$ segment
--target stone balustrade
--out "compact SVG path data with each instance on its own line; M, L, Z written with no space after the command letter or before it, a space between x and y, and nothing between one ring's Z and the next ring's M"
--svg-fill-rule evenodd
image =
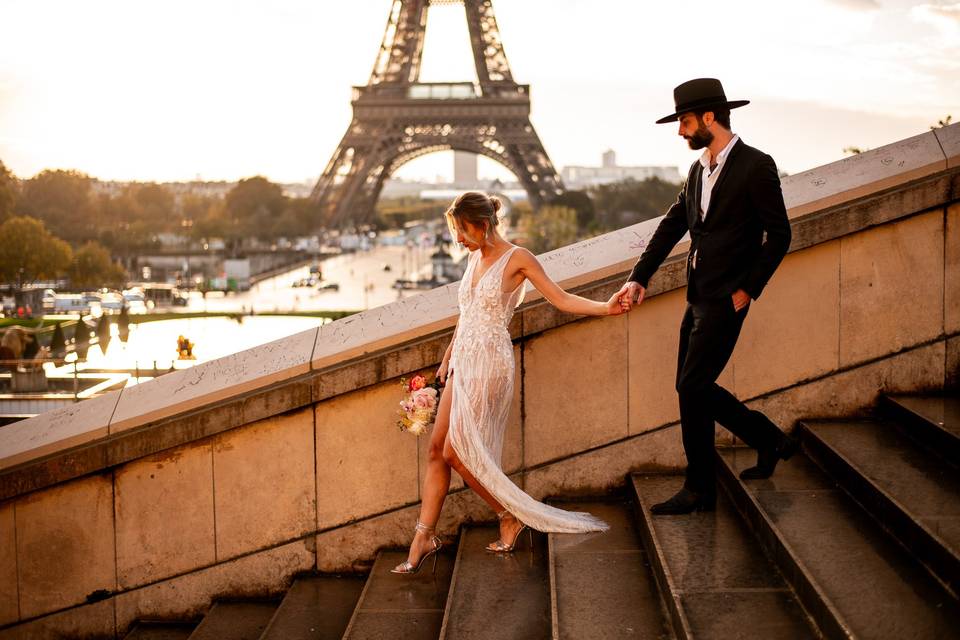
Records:
M213 597L282 591L296 571L362 569L381 546L406 544L416 516L428 442L398 431L394 424L401 376L433 371L449 341L456 318L456 285L450 285L149 382L0 428L0 625L103 635L122 633L138 617L162 617L203 611ZM784 179L784 191L795 236L790 253L750 312L740 343L720 382L788 429L802 416L852 414L870 405L881 391L936 389L955 382L960 357L960 125L950 126ZM674 380L679 322L684 310L684 244L680 244L650 284L647 301L625 317L581 318L558 312L532 291L512 323L518 382L504 452L504 469L533 496L605 491L621 483L629 470L680 467L683 463ZM656 219L560 249L541 257L551 278L585 296L601 300L617 289L656 227ZM456 479L438 528L449 535L461 522L492 517L479 500Z

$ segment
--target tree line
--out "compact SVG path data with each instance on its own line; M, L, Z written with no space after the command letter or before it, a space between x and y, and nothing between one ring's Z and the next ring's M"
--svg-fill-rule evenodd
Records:
M313 208L307 199L285 197L280 186L258 176L239 181L223 196L194 193L176 193L164 185L153 183L131 183L114 192L98 189L96 179L75 170L45 170L28 179L18 181L0 161L0 283L23 285L37 280L69 277L74 288L120 286L127 277L123 266L142 253L160 250L162 234L175 234L196 245L213 238L223 239L229 253L237 254L253 241L270 242L282 237L290 238L307 234L317 227Z

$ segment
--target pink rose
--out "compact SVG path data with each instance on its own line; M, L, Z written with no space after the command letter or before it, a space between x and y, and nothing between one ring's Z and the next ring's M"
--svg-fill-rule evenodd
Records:
M423 375L417 375L412 378L409 382L409 391L416 391L425 387L426 385L426 381Z

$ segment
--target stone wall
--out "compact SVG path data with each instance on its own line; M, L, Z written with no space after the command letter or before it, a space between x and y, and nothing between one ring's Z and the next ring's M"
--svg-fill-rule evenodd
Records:
M427 445L393 426L401 376L433 371L450 338L455 315L454 287L446 287L301 334L0 429L0 626L0 637L32 637L54 632L114 636L140 617L186 617L203 612L216 597L282 592L297 571L365 569L379 547L408 543L416 516ZM855 414L870 406L881 392L943 388L960 367L960 124L786 179L784 187L795 235L791 252L751 311L734 356L720 382L789 429L799 417ZM681 244L651 283L649 298L628 316L587 319L562 314L532 295L512 323L518 379L503 463L516 482L535 496L609 491L632 469L678 469L683 463L673 382L679 322L684 310L683 265L686 246ZM655 220L544 255L549 273L567 288L599 300L616 290L656 225ZM449 536L462 522L493 517L483 504L456 479L438 529Z

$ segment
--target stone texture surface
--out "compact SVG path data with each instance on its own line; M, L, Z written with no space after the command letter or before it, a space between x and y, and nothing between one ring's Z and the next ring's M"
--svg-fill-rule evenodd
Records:
M119 584L123 588L132 587L211 564L216 561L212 459L211 444L207 441L175 449L124 465L116 470L117 559Z
M424 292L412 297L402 299L388 305L372 309L323 325L317 335L311 366L314 370L320 370L411 340L452 328L456 322L457 306L456 294L458 282Z
M277 603L273 602L247 601L249 602L216 602L190 636L191 640L223 640L227 638L234 640L259 640L263 631L269 623L277 608Z
M960 387L960 336L948 338L946 345L945 364L945 374L944 383L945 387L956 390Z
M81 606L0 631L0 640L60 640L78 638L114 638L114 604L112 600L106 600L97 603Z
M840 345L840 365L845 366L890 353L934 338L943 332L943 292L944 245L943 210L936 210L893 224L881 226L841 240Z
M929 175L946 168L946 161L936 136L930 132L919 135L871 150L804 172L784 178L782 182L785 202L791 217L803 215L881 190L890 188Z
M945 227L944 284L944 330L946 334L960 333L960 202L947 208Z
M385 550L379 553L349 625L343 636L346 640L362 640L372 638L437 639L440 629L454 562L455 548L442 549L437 558L436 572L432 573L433 560L414 576L391 574L389 570L406 560L406 552L402 550Z
M97 590L116 590L116 568L114 552L114 520L111 476L98 475L71 482L20 498L16 503L16 525L17 557L20 579L20 618L28 618L84 602L88 595Z
M138 619L191 619L201 617L209 608L214 598L270 597L279 595L290 586L294 574L311 569L314 563L313 539L292 543L243 557L199 571L194 572L120 594L116 596L117 632L122 635Z
M419 504L407 507L363 520L345 527L340 527L319 533L316 538L317 560L317 570L324 572L341 572L368 571L379 549L386 547L406 548L412 539L419 510ZM448 542L455 538L460 526L465 523L495 520L495 515L483 501L470 490L461 490L448 495L436 527L439 536Z
M207 405L308 372L318 329L311 329L281 339L157 378L149 382L125 389L110 425L110 432L114 433Z
M611 528L604 534L550 534L550 545L554 565L556 630L561 638L572 640L591 640L595 638L669 638L667 621L661 608L659 595L635 526L636 517L629 503L608 503L588 501L575 503L557 502L555 506L565 509L590 512L607 522Z
M498 537L498 530L495 525L464 528L461 536L454 577L447 600L440 640L452 640L467 638L545 640L551 638L551 604L549 570L544 533L533 533L533 550L525 533L516 551L510 554L492 556L483 547ZM505 591L505 585L510 585L509 591Z
M348 624L366 581L366 576L305 576L296 579L284 596L272 620L259 640L319 640L341 638Z
M760 483L748 482L739 486L750 492L776 528L778 534L845 621L854 637L923 638L955 637L960 621L960 613L951 597L904 548L900 546L865 512L841 490L825 490L820 487L832 480L811 462L807 467L811 487L804 490L799 483L790 491L772 490ZM801 454L781 464L787 469L806 457ZM729 451L721 455L729 463ZM882 637L875 632L883 629Z
M399 430L395 423L400 401L403 393L398 380L392 380L316 405L317 488L317 521L321 530L391 508L415 502L419 497L418 474L418 438Z
M16 621L19 617L17 563L14 507L12 501L0 505L0 626Z
M7 425L0 429L0 471L25 461L74 447L105 436L113 413L121 394L119 390L63 408L48 411L31 418Z
M221 560L295 538L316 529L316 481L314 473L314 439L313 409L306 409L256 423L217 436L213 442L213 469L217 559Z
M933 130L936 137L942 148L947 160L947 164L948 168L953 168L960 167L960 122L946 127L938 128Z
M679 424L670 427L632 437L626 440L528 471L525 475L524 491L538 499L560 495L595 495L605 493L621 485L626 474L631 471L674 471L683 469L686 464L682 446Z
M685 298L686 288L655 296L647 300L628 314L629 378L628 398L629 410L629 433L633 435L679 420L679 408L675 384L678 349L679 329L687 304Z
M799 419L848 417L860 414L875 405L881 393L903 393L937 388L943 383L945 344L940 342L911 350L826 378L803 384L770 396L749 402L750 407L762 411L785 431L792 430Z
M788 255L758 300L752 303L733 357L735 393L740 399L753 397L837 369L839 360L839 309L840 241L834 241Z
M527 467L627 436L627 407L624 399L627 392L627 319L622 316L590 320L565 327L563 331L549 332L524 343L525 381L524 463Z

